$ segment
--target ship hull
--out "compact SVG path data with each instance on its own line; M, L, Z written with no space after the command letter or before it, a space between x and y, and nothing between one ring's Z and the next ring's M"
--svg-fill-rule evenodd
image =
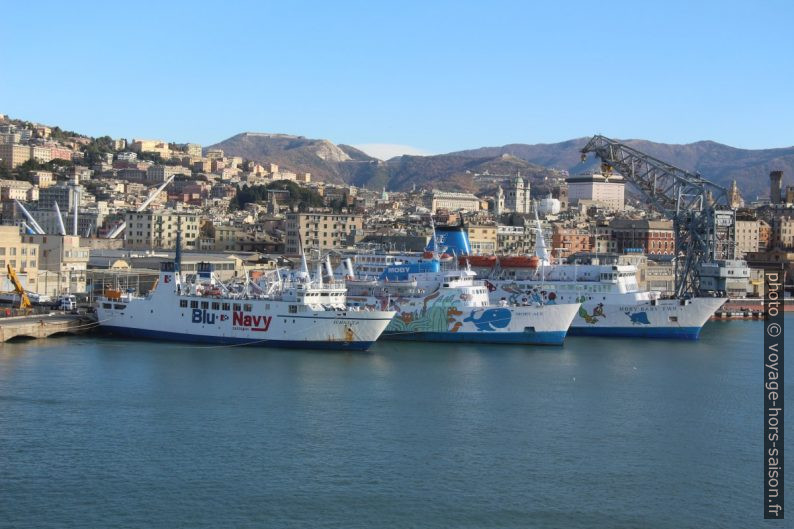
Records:
M566 331L529 332L525 333L519 332L487 333L487 334L472 332L455 333L449 332L418 332L406 333L385 331L381 338L385 340L412 341L433 342L466 343L507 344L536 345L562 345L566 336Z
M99 300L97 314L100 330L117 336L196 343L306 349L365 350L378 339L390 322L394 313L389 311L358 311L341 308L313 310L309 306L283 301L260 299L225 300L195 296L179 296L166 292L154 293L151 297L123 301Z
M568 331L571 336L609 337L628 338L662 339L685 340L697 340L701 331L701 327L678 327L674 328L668 327L611 327L607 326L599 327L572 326Z
M102 333L110 336L157 341L165 341L212 345L243 346L271 348L338 350L357 351L367 351L375 341L353 341L349 342L328 340L294 340L258 339L224 336L200 335L187 333L108 325L104 325L100 327Z
M457 295L446 293L439 295L435 293L425 297L396 298L391 300L391 308L398 312L383 334L383 339L413 341L448 342L456 343L467 342L501 344L549 345L562 345L579 304L561 304L542 306L509 306L493 305L482 307L467 306ZM376 298L364 296L348 296L348 302L364 307L380 307L384 301Z
M693 340L698 339L702 328L726 299L699 297L685 300L671 299L647 299L648 292L617 294L582 291L570 295L568 290L554 290L554 285L548 284L542 285L509 281L492 281L489 294L491 301L505 299L511 301L527 299L531 301L538 300L553 304L560 300L568 302L578 300L582 302L568 332L572 336L624 337Z

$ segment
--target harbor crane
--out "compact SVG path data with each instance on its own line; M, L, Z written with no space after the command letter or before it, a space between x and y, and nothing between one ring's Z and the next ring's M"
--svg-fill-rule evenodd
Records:
M694 295L703 295L724 292L727 276L724 272L726 265L736 267L742 277L749 273L744 262L736 261L735 233L736 213L729 205L728 190L703 178L698 172L694 174L657 159L620 142L595 134L581 151L582 163L586 160L588 153L593 153L601 160L606 176L614 169L637 189L653 208L673 220L676 253L675 264L675 295L682 298ZM728 270L729 275L735 270Z
M12 265L8 263L7 268L7 276L14 288L14 292L19 296L19 308L26 311L31 309L32 305L30 300L24 288L18 278Z
M155 199L174 179L176 175L171 175L156 189L148 197L135 211L137 213L141 212L147 208ZM126 222L124 220L109 232L107 236L108 239L113 239L119 236L126 228Z

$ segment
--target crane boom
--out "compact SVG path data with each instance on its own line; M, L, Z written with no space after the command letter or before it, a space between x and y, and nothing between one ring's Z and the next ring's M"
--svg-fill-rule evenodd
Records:
M583 162L588 153L593 153L601 159L607 172L614 169L638 190L653 208L673 220L676 252L675 267L675 292L677 296L698 295L715 290L713 282L703 282L704 270L721 260L735 260L735 210L730 208L727 190L696 174L691 173L641 152L627 145L600 135L595 135L581 151Z
M144 210L174 179L176 175L172 175L153 192L150 195L134 212L140 212ZM113 229L106 237L110 239L113 239L123 232L126 227L126 222L123 221Z
M31 302L25 290L19 280L11 264L7 264L7 277L14 287L15 291L20 297L20 309L30 309L32 306Z

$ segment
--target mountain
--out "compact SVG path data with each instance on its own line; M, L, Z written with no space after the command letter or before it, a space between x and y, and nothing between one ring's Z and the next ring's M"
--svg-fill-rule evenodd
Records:
M294 171L308 171L318 179L339 183L343 182L372 189L409 190L414 184L419 188L437 187L451 190L470 191L492 188L495 184L487 179L475 178L475 174L510 175L520 173L537 186L557 168L576 173L597 167L598 162L591 155L585 164L581 164L579 152L589 138L579 138L553 144L512 144L499 147L487 147L431 156L399 156L384 162L348 145L335 145L331 141L283 134L253 133L249 132L236 135L208 148L220 148L230 155L275 163ZM683 145L658 143L645 140L624 140L627 144L643 152L689 171L696 171L715 183L728 187L734 178L746 199L768 194L768 175L770 170L778 169L794 175L794 147L756 150L740 149L710 141L702 141Z
M741 149L710 141L701 141L689 144L668 144L633 139L622 142L644 153L691 172L698 172L710 181L728 188L734 178L745 198L751 200L759 196L768 195L769 187L768 173L772 170L782 170L789 175L794 174L794 147L756 150ZM579 152L590 138L579 138L558 143L530 145L524 144L513 144L500 147L487 147L450 153L454 156L469 156L473 158L509 154L535 164L562 169L575 173L596 167L598 163L591 154L586 163L581 165Z

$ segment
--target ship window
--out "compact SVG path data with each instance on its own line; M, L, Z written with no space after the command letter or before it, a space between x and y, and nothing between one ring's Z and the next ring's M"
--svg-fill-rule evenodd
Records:
M208 309L209 307L209 302L204 301L202 302L201 303L201 308L204 309Z
M126 304L115 304L114 307L114 309L118 310L122 310L126 308Z
M112 304L108 303L103 303L102 306L105 309L110 309L112 308Z
M676 322L678 321L678 317L676 316L669 316L669 321L672 322Z
M243 310L246 312L251 312L252 310L252 304L244 304L243 306Z
M220 308L220 304L217 302L212 302L212 306L211 304L212 310L219 310Z
M295 305L290 305L289 308L289 313L297 313L297 306Z
M230 311L230 304L228 303L223 303L222 306L222 310L228 311L229 309Z
M238 303L234 303L233 306L233 310L236 311L241 311L241 305Z
M184 308L188 306L188 301L186 300L180 300L180 307L182 307Z
M198 308L198 301L192 300L194 301L190 301L190 307L193 308Z

